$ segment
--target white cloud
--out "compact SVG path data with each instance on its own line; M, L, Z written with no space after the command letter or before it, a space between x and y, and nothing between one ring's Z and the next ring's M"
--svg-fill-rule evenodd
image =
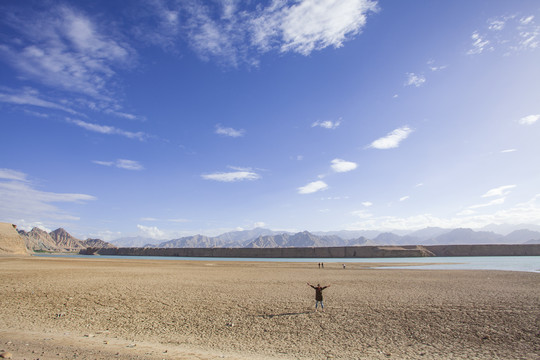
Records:
M252 226L252 228L263 228L267 226L268 225L264 222L255 222Z
M407 79L405 83L405 86L412 86L419 87L423 85L426 81L425 75L412 73L407 73Z
M40 107L57 110L59 110L73 114L77 114L77 112L65 106L43 99L39 97L39 92L33 89L27 88L17 92L11 89L11 93L0 93L0 102L11 103L11 104Z
M533 115L529 115L522 118L518 120L518 123L522 125L531 125L537 122L540 118L540 114L537 114Z
M471 36L472 41L473 39L472 47L467 53L468 55L472 55L481 54L487 47L490 43L490 41L489 40L485 40L476 30Z
M325 182L318 180L320 181L315 181L308 184L302 187L298 187L298 193L301 194L308 194L313 193L324 190L328 188L328 186Z
M366 23L367 13L376 10L376 3L362 0L320 0L318 1L301 1L287 8L278 16L282 39L281 52L292 51L308 55L314 50L319 50L330 46L341 47L347 37L357 35Z
M19 171L13 170L12 169L0 168L0 179L11 180L26 182L28 180L26 179L27 175L26 174Z
M373 205L373 203L368 201L363 202L361 204L365 207L369 207Z
M488 20L486 32L482 34L478 30L473 32L471 36L472 42L471 48L467 52L468 55L477 55L489 51L502 50L502 54L506 56L523 51L534 51L540 47L540 26L535 23L533 15L521 17L514 15L509 16L501 16L497 18Z
M340 126L341 122L341 119L339 119L335 121L326 120L328 121L319 121L319 120L315 122L310 126L314 127L321 127L327 129L335 129Z
M141 225L138 224L137 227L140 231L144 237L148 237L154 239L164 239L167 235L162 231L161 230L154 226L153 227Z
M243 61L256 66L258 62L256 53L264 53L269 51L292 52L308 55L313 51L323 49L331 46L337 48L342 46L344 42L359 34L366 23L367 15L377 10L375 1L363 0L305 0L295 1L273 0L266 6L259 4L254 11L235 1L225 1L215 5L205 2L184 4L183 11L189 15L185 22L188 29L188 37L192 46L202 58L218 57L235 66Z
M368 146L369 148L382 149L386 149L397 148L401 142L407 138L411 134L413 130L406 126L402 127L394 130L385 136L374 141Z
M236 171L228 172L222 172L210 174L204 174L200 176L206 180L211 180L223 182L234 182L248 180L256 180L260 178L260 175L254 172L249 169L241 169L241 168Z
M332 169L336 172L346 172L351 171L357 168L357 164L353 162L346 161L341 159L335 159L331 161L332 166L331 164Z
M57 6L47 11L39 12L27 12L23 17L19 14L11 14L8 24L18 32L17 41L12 41L0 47L0 51L10 63L27 77L56 88L87 95L99 99L105 100L109 91L109 80L115 75L114 66L125 66L130 63L134 53L130 46L123 42L113 38L114 31L103 32L99 29L112 29L110 24L103 25L95 22L83 13L66 6Z
M516 149L505 149L507 150L502 150L501 153L508 153L515 152L518 150Z
M353 211L351 214L362 219L368 219L373 217L373 215L366 210L364 209L361 210Z
M488 207L496 205L500 205L504 203L505 202L505 198L503 197L501 198L495 199L487 203L482 204L478 204L474 205L468 207L468 209L475 209Z
M534 21L534 16L532 15L530 16L521 18L520 21L520 23L523 25L527 25Z
M54 204L59 203L82 203L87 201L96 200L94 196L84 194L68 193L56 193L43 191L36 189L34 183L28 180L26 174L21 172L9 169L0 169L0 218L15 223L34 223L48 219L57 220L78 220L79 218L64 211Z
M409 196L404 196L400 198L399 201L402 202L407 200L411 197Z
M116 166L123 169L130 170L143 170L144 168L139 162L132 160L122 159L118 159L116 162Z
M140 141L144 141L147 137L146 133L140 132L133 132L127 131L110 126L102 125L91 123L76 119L66 118L67 122L74 124L86 130L103 134L112 135L120 135L132 139L136 139Z
M238 130L232 128L228 128L222 127L219 123L216 127L215 133L221 135L232 137L240 137L244 136L245 132L246 131L242 129Z
M490 22L488 28L491 30L499 31L503 29L506 23L505 20L498 19Z
M481 196L483 197L506 196L509 192L509 190L514 188L517 186L515 185L505 185L507 186L502 186L492 189L491 189Z
M487 214L478 214L470 209L463 211L455 217L444 218L438 217L432 214L422 214L406 217L384 216L380 217L370 216L366 216L359 221L351 224L347 227L347 230L356 230L360 229L365 230L412 230L430 227L453 228L481 228L490 224L533 224L540 225L540 194L536 194L531 200Z

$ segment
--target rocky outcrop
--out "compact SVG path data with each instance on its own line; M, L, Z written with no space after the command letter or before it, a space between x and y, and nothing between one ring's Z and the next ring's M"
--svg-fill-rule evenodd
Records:
M16 229L16 226L9 223L0 223L0 255L28 255L28 251L25 245L24 239L20 236Z
M58 247L67 251L80 250L87 247L82 243L82 241L76 238L71 235L65 230L62 227L51 232L50 235L53 239Z

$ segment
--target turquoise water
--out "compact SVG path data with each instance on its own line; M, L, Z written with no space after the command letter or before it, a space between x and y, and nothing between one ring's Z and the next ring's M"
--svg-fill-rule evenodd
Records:
M148 260L201 261L208 261L212 262L223 261L270 262L322 263L373 263L396 264L396 266L386 266L381 268L388 269L460 270L492 270L515 271L536 272L540 273L540 256L512 256L458 257L394 258L230 258L208 257L171 257L149 256L112 256L62 255L36 254L37 257L62 257L96 259L115 259ZM421 264L426 265L412 266L401 266L408 263Z

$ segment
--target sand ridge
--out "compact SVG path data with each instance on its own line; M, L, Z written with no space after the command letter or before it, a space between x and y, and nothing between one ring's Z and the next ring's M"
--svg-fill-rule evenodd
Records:
M0 348L16 355L32 347L40 359L68 359L76 353L79 359L133 358L158 359L240 359L257 358L280 359L416 359L421 358L468 359L537 359L540 355L540 273L483 271L370 270L365 265L349 263L345 270L338 264L326 264L324 271L312 263L269 263L192 261L37 258L0 258L1 319ZM324 291L326 312L314 312L314 291L305 282L333 285ZM73 345L55 351L54 341ZM29 345L20 344L24 337Z

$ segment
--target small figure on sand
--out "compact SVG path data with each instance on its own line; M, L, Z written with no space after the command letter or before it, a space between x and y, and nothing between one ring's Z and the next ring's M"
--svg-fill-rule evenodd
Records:
M322 288L320 284L318 284L315 286L309 283L307 283L308 285L314 289L315 289L315 298L316 302L315 306L315 310L316 312L319 304L319 302L321 306L321 310L324 311L323 296L322 291L330 286L331 285L328 285L323 287Z

